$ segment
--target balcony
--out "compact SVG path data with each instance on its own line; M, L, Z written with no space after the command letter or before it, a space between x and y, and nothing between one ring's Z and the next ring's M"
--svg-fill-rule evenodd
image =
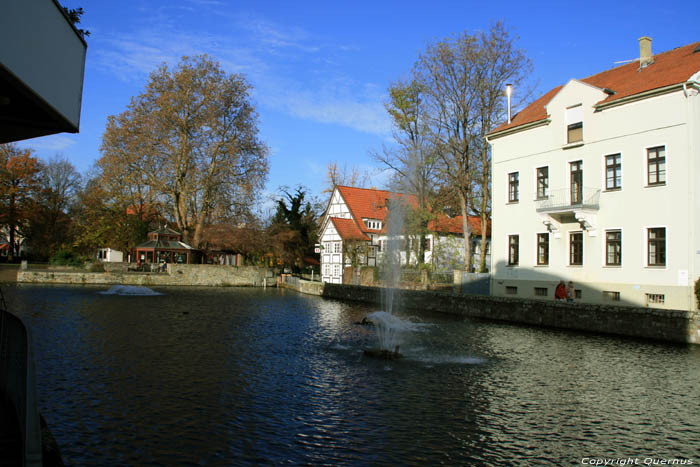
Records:
M31 1L0 1L0 55L0 143L15 141L62 132L78 133L81 108L84 68L87 45L68 19L56 0L35 0Z
M535 200L536 212L555 214L573 213L582 210L589 210L597 211L599 208L599 201L601 190L597 188L587 187L583 187L582 190L575 191L568 188L549 190L547 198Z

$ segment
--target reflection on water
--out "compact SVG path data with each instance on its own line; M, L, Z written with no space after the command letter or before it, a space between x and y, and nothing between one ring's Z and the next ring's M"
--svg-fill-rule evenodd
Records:
M67 463L80 465L207 464L464 464L508 465L522 463L575 464L584 456L690 458L700 452L700 416L696 411L700 372L700 348L463 320L444 315L411 313L403 318L421 324L402 336L401 349L405 359L389 362L364 358L361 349L375 344L374 328L354 324L376 309L271 289L157 288L158 296L101 295L105 288L18 286L4 289L8 304L31 327L34 337L40 408L51 427Z

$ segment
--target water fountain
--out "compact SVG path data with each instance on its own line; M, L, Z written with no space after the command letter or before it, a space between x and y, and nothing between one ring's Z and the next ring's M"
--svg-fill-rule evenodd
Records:
M401 248L402 242L399 238L404 234L403 227L405 214L408 208L406 200L398 196L386 201L389 212L385 220L387 227L388 238L384 251L382 276L384 281L382 295L383 311L371 313L364 320L374 325L377 331L378 347L365 349L363 353L367 356L388 359L395 359L400 357L399 333L408 329L407 323L399 319L393 314L401 271Z
M164 295L147 287L140 286L122 285L114 285L109 290L98 292L102 295L110 295L133 296L151 296Z

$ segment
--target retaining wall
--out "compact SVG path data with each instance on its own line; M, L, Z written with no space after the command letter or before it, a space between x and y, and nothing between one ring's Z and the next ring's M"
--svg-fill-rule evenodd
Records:
M109 284L155 286L253 286L274 285L274 278L273 271L266 268L250 267L239 267L224 265L208 265L168 264L166 272L156 273L128 272L90 272L72 271L68 272L58 271L27 270L17 272L17 282L34 283L75 284Z
M412 309L441 312L486 319L560 328L656 339L674 342L700 344L700 313L680 310L671 310L624 306L617 306L520 299L472 295L458 295L426 291L400 290L395 294L396 306ZM323 288L322 297L358 301L381 304L381 288L326 283Z
M324 288L324 282L304 280L287 274L282 274L278 279L277 285L281 287L292 289L301 293L320 296L322 295Z

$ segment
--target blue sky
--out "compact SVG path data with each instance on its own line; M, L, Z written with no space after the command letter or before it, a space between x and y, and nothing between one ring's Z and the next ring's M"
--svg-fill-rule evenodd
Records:
M84 174L100 156L99 148L107 117L124 111L131 97L143 91L149 72L162 63L176 64L181 56L206 53L218 60L226 71L244 73L254 89L253 98L259 113L260 136L271 149L270 170L266 191L273 194L281 186L305 185L315 195L322 190L328 161L369 169L377 166L368 153L391 141L391 126L383 106L390 83L405 76L428 43L464 31L487 30L492 22L501 19L519 37L518 46L525 50L535 66L530 80L541 94L571 78L582 78L611 67L618 61L637 58L639 36L653 37L652 51L659 52L700 40L700 12L687 2L487 2L455 1L290 2L215 0L128 0L118 1L62 0L66 6L85 10L81 27L89 30L80 133L54 135L21 143L36 150L36 154L45 159L58 152L63 154ZM376 174L376 186L382 186L383 176Z

